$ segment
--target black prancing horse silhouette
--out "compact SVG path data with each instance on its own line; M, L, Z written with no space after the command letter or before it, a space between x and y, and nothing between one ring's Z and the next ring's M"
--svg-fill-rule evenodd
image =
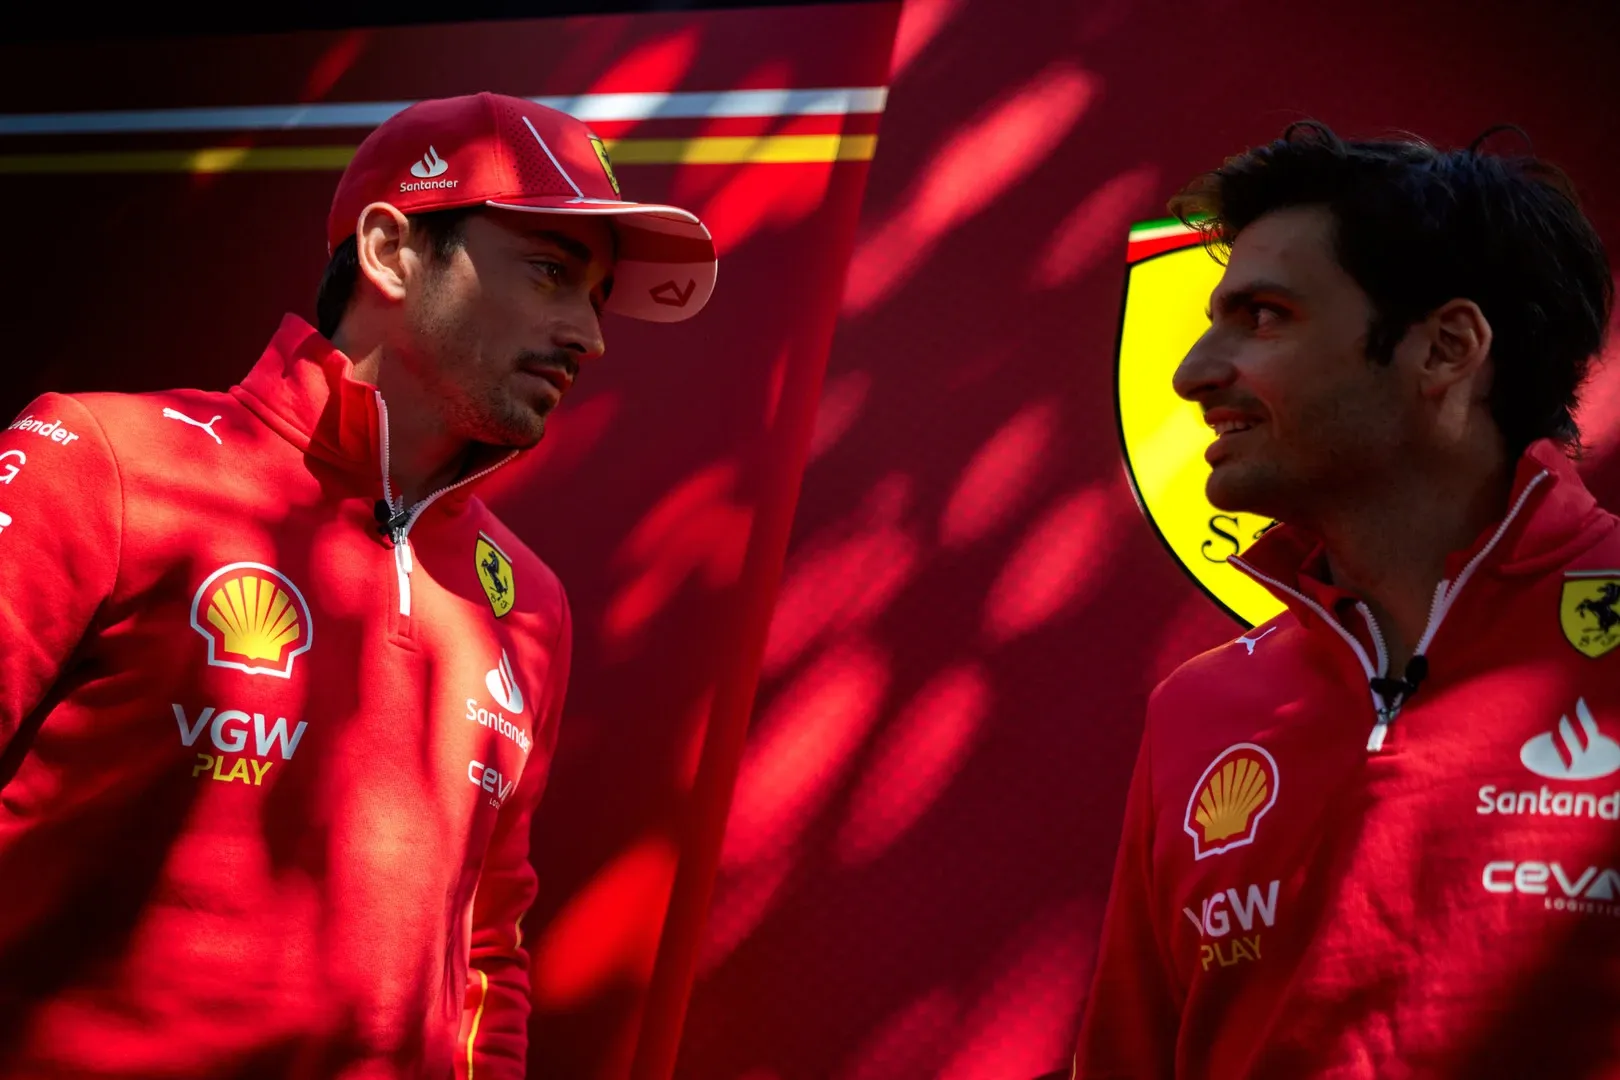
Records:
M501 572L501 564L498 556L492 551L481 565L489 584L497 599L504 597L508 590L508 586L503 580ZM1620 615L1615 617L1620 620Z
M1600 595L1581 601L1576 608L1577 613L1589 614L1597 619L1599 632L1606 634L1620 625L1620 611L1615 610L1620 601L1620 584L1609 582L1604 585Z

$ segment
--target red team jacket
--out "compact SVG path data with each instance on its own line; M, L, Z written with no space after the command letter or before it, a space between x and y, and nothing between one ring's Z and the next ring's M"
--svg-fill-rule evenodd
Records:
M387 411L375 389L355 381L349 361L300 319L288 316L252 373L227 393L44 395L0 436L0 1076L13 1077L389 1077L522 1077L528 1006L528 968L520 923L537 889L528 861L530 813L542 791L565 690L572 630L559 580L462 485L440 493L384 537L373 511L386 486Z
M1383 665L1381 638L1353 598L1327 584L1323 551L1298 531L1279 526L1256 543L1241 565L1289 606L1287 613L1180 668L1152 694L1074 1072L1085 1077L1620 1077L1620 520L1598 508L1559 449L1542 442L1521 459L1509 517L1449 564L1426 639L1429 675L1386 730L1379 730L1370 679Z

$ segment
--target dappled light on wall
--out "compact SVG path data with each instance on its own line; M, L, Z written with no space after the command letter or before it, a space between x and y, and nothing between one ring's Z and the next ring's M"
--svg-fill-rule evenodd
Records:
M919 557L919 544L901 524L910 501L911 482L901 475L886 477L869 492L861 513L854 520L804 549L787 567L778 594L766 644L764 672L779 674L825 633L852 631L881 613L914 573Z
M640 841L615 858L577 892L532 946L532 990L539 1006L562 1008L575 1006L618 981L644 987L650 979L662 924L662 914L675 870L677 850L670 840L655 837Z
M1056 402L1044 401L1028 404L1004 424L974 455L947 501L940 525L940 543L947 549L971 544L992 532L1025 504L1056 436L1061 414Z
M1096 78L1071 64L1057 63L1037 75L955 133L917 173L917 183L882 222L859 245L850 264L843 306L846 314L859 314L882 300L933 252L934 247L953 229L989 206L1052 153L1077 123L1099 88Z
M985 629L990 639L1001 644L1031 631L1079 601L1087 590L1108 572L1111 550L1118 536L1118 521L1113 512L1118 500L1108 485L1097 485L1071 495L1055 504L1029 531L1009 559L986 600Z
M969 663L946 669L924 686L877 738L869 763L856 788L834 845L841 863L857 866L875 860L922 817L953 779L970 752L993 703L988 675L980 665Z
M853 640L827 651L776 698L770 710L756 721L754 736L739 773L721 863L725 868L746 864L783 847L791 846L826 801L871 727L888 685L887 659L872 646Z
M634 568L631 577L610 601L603 619L603 630L610 640L624 640L637 632L668 603L683 583L695 576L714 589L736 581L746 550L752 516L749 507L734 500L738 469L731 463L709 465L681 483L652 508L626 539L614 562Z

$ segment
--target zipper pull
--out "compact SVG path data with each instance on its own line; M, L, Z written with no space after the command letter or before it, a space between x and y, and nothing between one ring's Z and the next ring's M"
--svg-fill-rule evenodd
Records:
M378 532L397 546L404 534L404 528L409 516L403 505L399 510L395 511L387 500L383 499L376 502L374 506L374 516L378 524Z
M1407 664L1403 678L1397 679L1386 676L1370 680L1371 688L1386 701L1403 702L1416 694L1428 673L1428 662L1426 657L1420 653L1413 656Z
M1381 716L1372 730L1366 747L1368 753L1379 753L1383 748L1389 727L1389 722Z
M1393 723L1396 714L1410 697L1414 696L1427 676L1429 666L1426 656L1420 653L1413 656L1408 663L1402 679L1383 677L1370 680L1371 689L1384 704L1378 711L1378 719L1368 740L1367 749L1370 754L1380 752L1385 744L1389 727Z
M394 544L393 549L399 596L399 612L401 616L409 617L411 613L411 573L413 568L412 551L407 535L401 528L391 538Z

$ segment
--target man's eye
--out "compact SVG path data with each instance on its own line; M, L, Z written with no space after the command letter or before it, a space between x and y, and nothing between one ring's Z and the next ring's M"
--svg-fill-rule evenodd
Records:
M567 270L562 264L552 260L532 260L532 265L546 278L554 283L561 283L566 276Z
M1282 321L1284 313L1281 309L1269 304L1261 303L1250 304L1251 323L1258 329L1268 328Z

